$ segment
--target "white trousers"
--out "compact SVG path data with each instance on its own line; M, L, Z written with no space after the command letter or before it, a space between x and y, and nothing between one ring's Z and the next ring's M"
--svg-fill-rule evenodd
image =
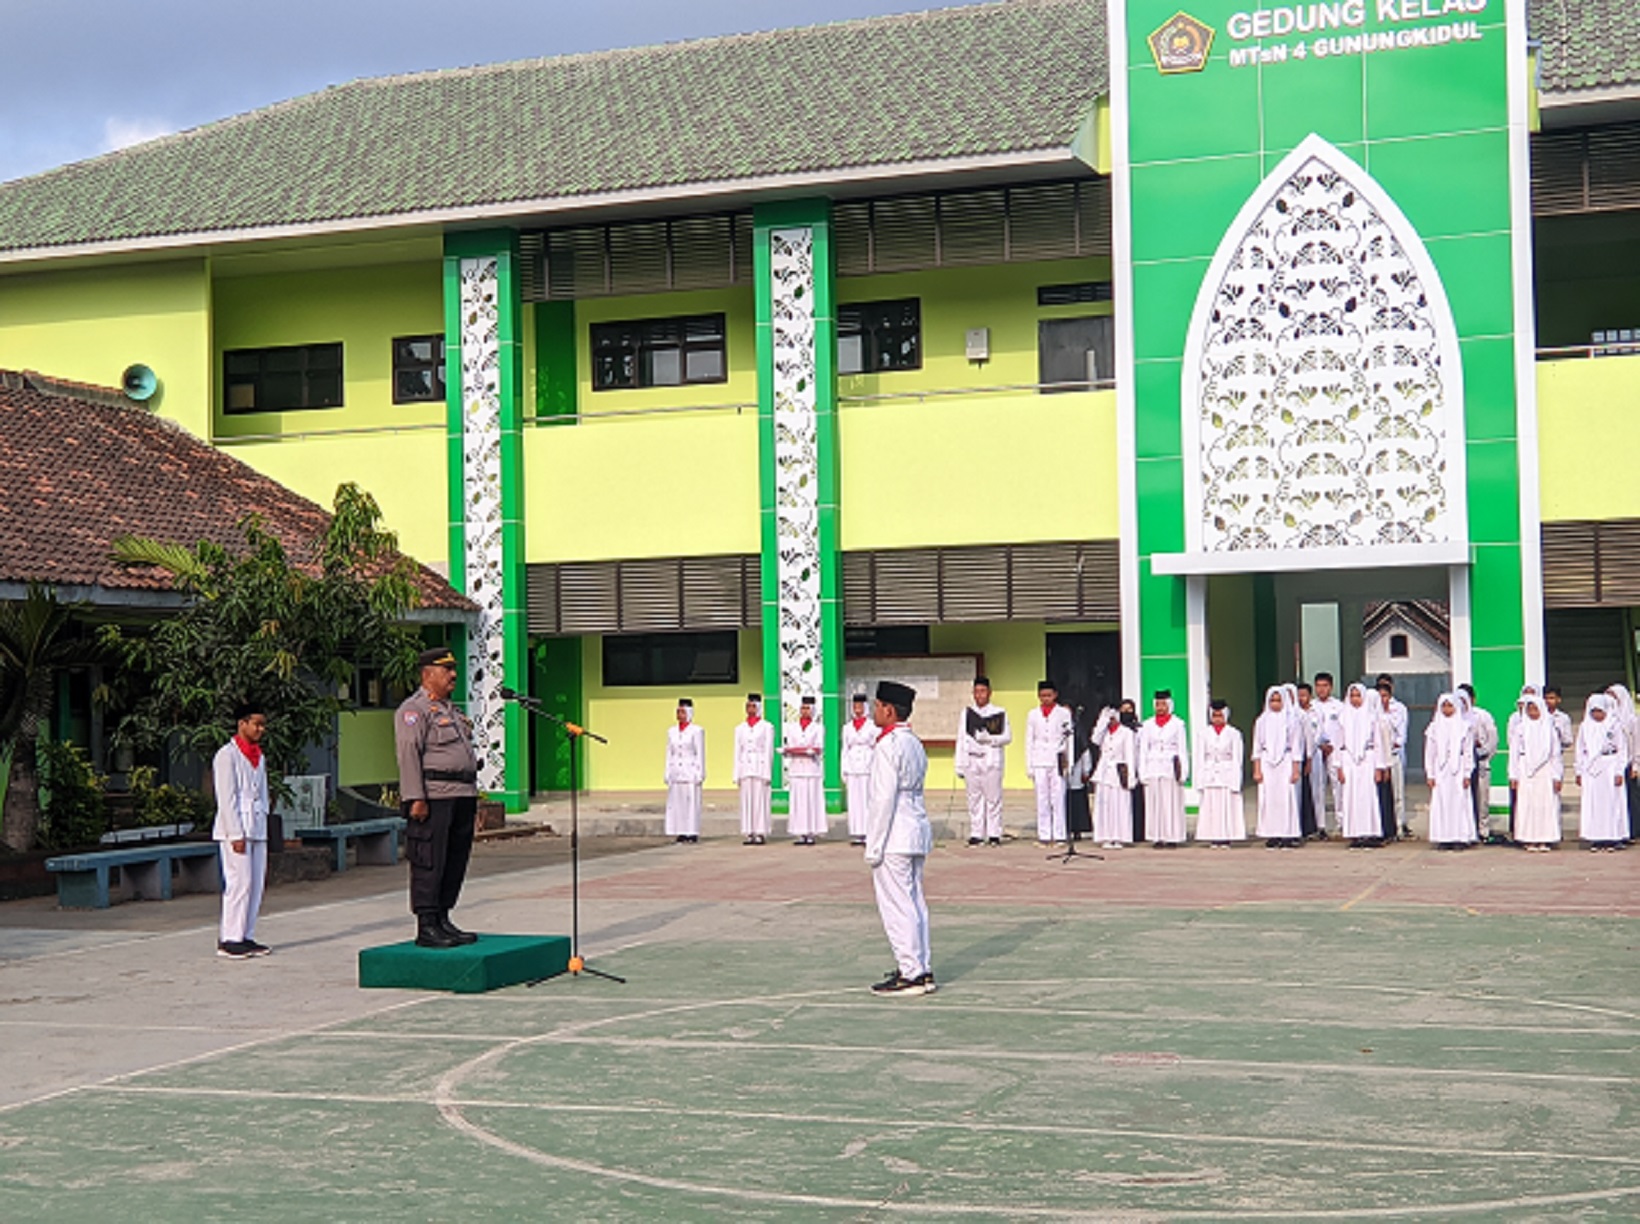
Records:
M252 940L263 894L267 860L267 840L248 840L244 854L235 853L227 840L218 843L224 883L219 938L224 944Z
M922 885L925 857L918 855L885 854L883 861L872 869L877 904L887 938L902 977L915 978L931 972L929 917Z
M869 819L867 805L869 774L845 774L844 779L846 791L848 832L851 839L862 839L866 836Z
M1066 800L1064 780L1055 766L1033 768L1030 772L1034 783L1036 803L1038 839L1044 842L1066 840Z
M1003 836L1002 802L1003 798L1003 774L1001 769L981 771L969 770L965 777L966 796L970 822L970 838L999 838Z
M1390 769L1390 776L1392 785L1394 818L1397 831L1406 826L1404 791L1405 763L1398 755L1394 755Z
M741 824L742 836L768 836L771 831L771 780L760 778L742 778L739 783L739 800Z
M1183 784L1172 778L1148 779L1144 782L1146 829L1150 841L1171 844L1183 844L1188 836Z
M702 792L702 784L697 782L676 782L669 784L665 815L665 833L669 836L698 836L700 831Z
M823 837L828 829L823 777L789 777L789 812L787 828L788 835L795 837L806 836Z

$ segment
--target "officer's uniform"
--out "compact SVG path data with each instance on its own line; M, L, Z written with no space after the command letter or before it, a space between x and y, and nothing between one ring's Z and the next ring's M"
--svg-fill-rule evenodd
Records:
M402 809L408 819L412 802L425 799L429 812L426 820L409 819L406 832L411 908L423 924L446 925L449 911L456 904L470 857L474 833L477 799L477 760L472 741L472 722L448 701L436 700L423 688L419 688L400 705L394 720ZM421 664L455 667L455 659L445 650L423 652Z

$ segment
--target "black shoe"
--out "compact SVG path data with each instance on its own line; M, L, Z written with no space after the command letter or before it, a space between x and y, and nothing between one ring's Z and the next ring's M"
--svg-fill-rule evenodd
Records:
M987 844L994 847L1000 847L1002 844L1002 839L999 837L993 837L988 839Z
M418 931L415 941L417 946L436 949L448 949L460 946L459 941L445 931L435 914L418 915Z
M1324 829L1316 831L1316 839L1320 841L1326 841L1330 840L1329 834Z
M218 943L217 955L224 958L235 959L249 959L253 954L245 941L223 941Z
M476 943L478 939L477 935L459 928L450 920L447 911L438 917L438 926L456 943L462 945Z
M871 990L878 995L920 995L926 993L923 980L906 978L897 969L882 981L872 985Z
M914 980L914 985L921 985L923 994L931 994L936 992L937 986L934 976L931 971L920 976Z
M250 939L246 939L242 943L248 954L255 957L266 956L271 954L272 948Z
M983 839L971 836L968 840L967 844L971 847L978 846L982 844Z

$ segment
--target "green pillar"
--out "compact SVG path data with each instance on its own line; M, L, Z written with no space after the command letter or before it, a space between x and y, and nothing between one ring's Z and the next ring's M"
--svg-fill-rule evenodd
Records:
M777 737L787 719L795 719L804 693L818 697L826 730L825 781L829 810L840 810L843 643L841 573L838 530L838 446L835 363L836 335L829 201L788 201L759 207L754 214L760 442L761 576L765 696Z
M468 713L474 720L481 755L480 788L516 813L528 809L528 757L523 710L499 697L502 686L529 691L525 602L521 444L522 356L516 234L510 230L446 234L444 259L451 582L479 606L477 624L468 636L464 680Z

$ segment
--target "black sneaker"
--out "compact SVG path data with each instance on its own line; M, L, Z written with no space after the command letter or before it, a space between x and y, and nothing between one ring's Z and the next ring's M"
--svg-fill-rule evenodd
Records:
M983 839L971 836L968 840L967 844L971 847L973 847L981 845Z
M931 971L920 976L914 980L914 984L921 985L923 994L931 994L936 992L937 988L937 984Z
M1002 844L1002 839L999 837L993 837L988 839L987 844L994 847L1000 847Z
M272 948L250 939L243 941L243 945L249 955L257 957L271 955Z
M878 995L921 995L926 992L921 978L915 979L906 978L897 969L881 982L873 984L871 990Z
M232 959L247 959L254 955L245 941L223 941L218 943L217 956Z

